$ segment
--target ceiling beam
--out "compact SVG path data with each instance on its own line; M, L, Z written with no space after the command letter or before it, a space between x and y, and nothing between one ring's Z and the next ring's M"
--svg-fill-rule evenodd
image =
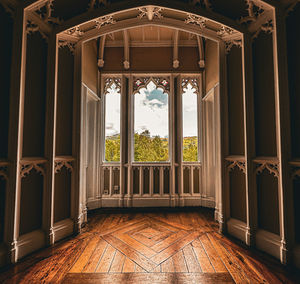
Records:
M104 35L100 37L99 47L98 62L98 67L100 68L104 67L104 51L105 47L106 35Z
M205 60L204 47L203 38L199 36L197 36L197 40L199 53L199 59L198 64L200 68L205 68Z
M173 49L173 68L175 68L175 69L179 67L178 52L178 48L179 34L179 30L175 30L174 33L174 40L173 44L174 42Z
M123 30L124 49L124 59L123 64L125 69L129 69L130 68L129 53L129 37L128 30Z

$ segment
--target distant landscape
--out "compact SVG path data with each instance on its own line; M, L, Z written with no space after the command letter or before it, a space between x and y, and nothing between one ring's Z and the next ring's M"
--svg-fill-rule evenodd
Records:
M152 137L149 132L150 131L146 130L140 134L136 133L134 135L134 160L138 162L151 162L168 161L169 159L168 139L157 136ZM120 135L106 137L105 146L105 159L107 162L120 161ZM183 160L186 161L193 162L198 160L198 156L197 137L185 137L183 141Z

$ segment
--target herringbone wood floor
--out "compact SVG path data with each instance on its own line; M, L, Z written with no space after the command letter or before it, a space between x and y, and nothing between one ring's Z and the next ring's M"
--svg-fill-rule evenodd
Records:
M0 283L37 283L50 282L55 283L63 281L67 283L137 283L143 282L148 283L233 283L293 283L292 279L296 282L297 276L287 272L277 261L257 256L258 252L253 252L240 246L217 232L217 225L213 220L211 211L202 209L195 209L186 212L136 213L104 214L95 213L89 218L89 222L81 235L64 241L53 247L32 255L14 267L0 274Z

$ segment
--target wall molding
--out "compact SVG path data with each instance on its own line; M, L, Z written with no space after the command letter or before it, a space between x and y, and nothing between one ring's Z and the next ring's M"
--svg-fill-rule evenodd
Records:
M74 221L70 219L66 219L55 223L52 229L53 230L53 234L54 242L56 242L64 238L73 234L74 230Z
M265 169L266 170L271 174L278 178L279 178L279 162L278 158L272 157L258 157L254 159L253 160L253 161L256 165L255 172L257 175L262 173Z
M256 247L261 250L268 253L278 259L280 259L281 253L281 240L280 236L264 230L258 230L256 233Z
M47 160L43 158L38 158L32 157L34 158L24 158L21 160L20 161L20 174L21 178L24 178L29 175L32 170L34 169L43 176L45 176L45 170L46 172L45 165L47 161Z
M230 218L227 222L227 232L231 235L239 239L245 243L247 243L247 235L251 234L250 233L250 230L245 222L232 218Z

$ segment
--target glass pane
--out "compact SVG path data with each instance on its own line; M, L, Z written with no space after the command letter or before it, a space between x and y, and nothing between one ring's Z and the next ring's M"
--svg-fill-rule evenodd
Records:
M114 83L107 89L105 96L105 161L110 162L116 162L120 161L120 88Z
M196 90L189 82L184 89L183 87L182 101L183 111L183 161L190 162L194 162L198 161L198 128L197 95Z
M168 106L168 95L162 88L158 87L151 80L145 87L140 89L139 92L134 95L134 160L140 162L144 162L169 161L169 129Z

